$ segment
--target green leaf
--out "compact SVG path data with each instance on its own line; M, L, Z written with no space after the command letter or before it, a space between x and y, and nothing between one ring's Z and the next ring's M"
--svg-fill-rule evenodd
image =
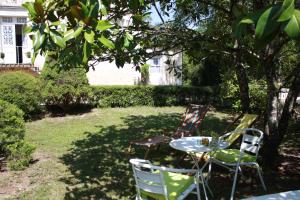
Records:
M104 4L100 3L99 10L100 8L100 13L104 16L106 16L108 14L107 11L106 6Z
M33 27L31 26L25 25L23 30L25 35L26 34L27 34L33 31Z
M45 40L45 34L41 34L40 31L37 31L34 36L33 45L34 51L37 51L41 46Z
M294 0L284 0L284 1L281 8L281 14L278 20L278 22L281 22L289 20L292 16L294 12L295 8Z
M81 33L83 29L83 27L81 26L77 28L74 32L74 36L75 38L79 36Z
M114 43L110 40L106 38L102 35L99 39L100 42L105 46L110 49L114 49L115 47Z
M125 35L128 40L131 41L133 40L133 35L132 35L129 33L127 31Z
M34 8L37 14L37 15L42 16L44 16L44 8L43 10L42 2L40 2L36 1L35 3L34 1Z
M81 6L81 10L84 17L89 17L89 11L88 7L81 2L79 0L79 2Z
M86 41L84 42L83 51L83 58L82 62L85 64L87 64L88 61L92 51L91 50L91 45Z
M246 24L239 22L241 23L236 24L236 25L233 29L233 33L234 37L241 39L239 38L241 38L246 34L247 26Z
M29 12L29 13L31 17L31 18L35 18L37 15L36 10L35 12L34 4L30 2L27 2L21 5Z
M292 16L289 21L288 21L284 27L284 32L290 37L294 39L295 38L300 38L300 11L298 10L294 10L294 12Z
M265 11L263 13L259 18L257 23L255 33L256 37L260 40L266 38L275 32L277 32L279 27L280 27L280 23L278 22L274 19L273 18L281 7L276 5L269 8Z
M92 43L94 42L94 38L95 34L92 30L88 30L88 31L84 33L84 36L87 42Z
M51 25L56 26L57 26L61 25L61 21L57 20L59 21L52 22Z
M127 38L126 36L124 39L124 47L127 48L129 47L130 43L130 42Z
M66 46L65 40L58 34L52 31L50 31L50 36L54 43L60 47L63 48L67 47Z
M31 61L33 65L35 61L38 54L38 51L34 51L32 55Z
M97 30L102 31L112 28L114 25L113 24L109 24L111 23L107 20L99 20L96 28Z
M72 29L68 30L68 31L64 33L64 40L67 41L74 38L74 29Z

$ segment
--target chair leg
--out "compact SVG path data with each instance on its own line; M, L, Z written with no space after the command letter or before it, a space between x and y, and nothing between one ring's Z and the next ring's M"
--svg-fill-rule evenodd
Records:
M201 178L201 180L204 192L205 198L205 200L208 200L206 189L205 180L202 173L199 175Z
M267 191L267 189L263 179L261 168L257 165L256 166L257 170L261 183L264 190Z
M200 194L199 181L199 177L198 172L195 177L195 181L197 193L197 200L201 200Z
M213 162L209 161L209 168L207 178L208 181L211 177L212 163Z
M234 196L236 185L238 175L239 167L240 169L239 164L237 164L235 171L234 179L231 193L230 200L233 200L234 198Z
M145 154L144 159L146 160L148 155L150 151L150 148L152 147L148 147Z

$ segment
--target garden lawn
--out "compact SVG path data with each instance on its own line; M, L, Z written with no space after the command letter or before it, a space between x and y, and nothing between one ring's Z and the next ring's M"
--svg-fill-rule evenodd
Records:
M134 107L130 108L117 108L95 109L90 112L62 117L48 118L27 123L26 139L37 146L33 164L23 172L2 172L0 178L0 198L31 200L56 199L54 200L67 199L134 199L135 192L134 183L128 159L134 157L144 158L145 149L136 148L130 156L127 152L129 141L150 135L162 133L163 129L172 130L176 128L184 110L183 107ZM208 112L198 134L207 135L210 131L222 132L228 124L229 115L221 112ZM158 164L175 166L179 153L165 146L158 151L154 151L150 153L149 159ZM230 176L221 186L215 191L219 199L228 194L231 186ZM252 187L247 195L254 195ZM227 188L222 187L227 184Z

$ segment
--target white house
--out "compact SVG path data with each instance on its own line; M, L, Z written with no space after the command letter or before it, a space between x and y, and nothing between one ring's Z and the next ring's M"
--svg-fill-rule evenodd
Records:
M44 60L42 57L38 57L34 65L31 65L30 53L32 50L32 41L28 36L24 34L23 29L28 20L28 16L27 11L20 5L29 0L0 0L0 52L4 54L4 58L0 60L0 67L11 66L35 67L36 70L41 70ZM87 74L87 76L91 85L132 85L137 84L141 81L141 76L140 72L136 71L133 65L128 64L119 70L114 63L102 62L95 67L95 70L90 70ZM149 73L149 84L156 85L181 85L182 83L181 77L176 77L173 72L169 73L167 69L169 67L164 63L169 59L175 62L177 66L182 66L182 54L178 54L171 57L163 56L158 56L148 61L150 66ZM122 23L126 24L130 23L130 19L125 17Z

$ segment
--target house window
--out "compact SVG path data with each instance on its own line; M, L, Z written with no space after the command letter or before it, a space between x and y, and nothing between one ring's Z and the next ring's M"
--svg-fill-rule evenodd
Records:
M12 46L14 44L13 39L14 39L12 26L3 26L3 44L5 45Z
M155 57L157 58L152 58L152 64L150 70L150 72L155 73L159 73L161 70L161 62L159 57Z
M2 20L2 22L8 23L12 23L12 17L3 17Z
M27 22L27 19L23 17L18 17L17 19L17 23L23 23L23 24Z
M160 58L153 58L152 61L154 66L160 66Z

